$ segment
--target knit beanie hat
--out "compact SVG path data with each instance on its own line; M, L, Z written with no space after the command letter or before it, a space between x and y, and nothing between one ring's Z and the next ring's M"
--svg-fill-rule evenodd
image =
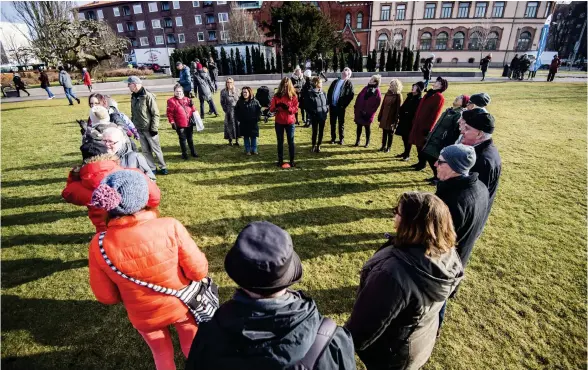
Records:
M95 125L101 123L110 123L110 116L107 109L105 107L101 106L95 106L91 108L90 113L90 119L92 123L92 125Z
M425 86L423 82L421 81L419 81L412 85L413 86L417 86L419 93L420 93L424 90Z
M489 95L485 93L477 93L479 94L475 94L470 97L470 103L477 105L475 106L483 107L487 106L491 101L491 99Z
M495 126L495 121L494 117L483 108L475 108L471 110L467 110L462 112L462 117L466 122L470 126L478 130L491 134L493 133Z
M461 144L454 144L456 145L451 145L441 150L440 154L444 159L452 170L464 176L469 174L469 170L473 167L476 161L476 155L475 151L473 147Z
M84 160L88 159L95 156L108 153L108 148L104 144L104 143L100 141L91 140L84 143L80 148Z
M90 205L99 208L106 210L110 215L114 216L131 215L140 211L147 205L149 196L148 185L146 177L140 172L132 170L121 170L112 173L103 179L100 184L93 192Z
M461 96L462 98L462 103L461 107L464 108L466 108L469 103L470 99L471 98L467 95L463 95Z
M442 88L439 90L441 93L447 90L448 86L448 81L439 76L440 77L437 77L436 81L441 82Z

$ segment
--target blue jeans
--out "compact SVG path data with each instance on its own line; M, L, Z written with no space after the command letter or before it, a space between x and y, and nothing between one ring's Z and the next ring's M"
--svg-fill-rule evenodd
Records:
M247 153L251 152L251 153L259 151L257 149L257 137L243 137L245 149L246 154Z
M439 313L439 324L438 329L440 329L442 325L444 318L446 310L447 302L448 301L445 301Z
M78 99L74 93L73 94L72 88L65 88L64 86L64 90L67 100L68 98L69 103L72 104L72 98L78 100Z
M286 132L288 145L289 149L289 158L290 162L294 162L295 152L294 138L295 128L295 124L280 124L276 123L275 128L277 140L278 158L278 162L281 163L283 162L283 146L284 132Z
M44 89L48 94L49 98L54 97L54 94L50 91L49 87L45 87Z
M212 98L206 102L209 104L209 109L214 115L218 114L215 104ZM200 113L201 118L203 118L205 114L204 106L204 102L206 101L203 97L199 95L200 107L201 108Z

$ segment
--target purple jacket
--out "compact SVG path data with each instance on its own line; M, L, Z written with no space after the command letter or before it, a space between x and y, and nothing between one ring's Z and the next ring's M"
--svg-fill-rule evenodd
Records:
M368 97L368 91L371 87L368 85L362 89L357 98L354 107L354 120L356 124L366 126L370 125L373 121L375 117L376 112L378 109L382 100L381 93L378 87L375 87L375 94Z

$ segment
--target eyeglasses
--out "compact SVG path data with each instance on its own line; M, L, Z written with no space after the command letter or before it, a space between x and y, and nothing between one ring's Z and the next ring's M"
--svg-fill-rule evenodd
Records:
M103 139L103 143L106 145L114 145L118 144L118 141L104 140Z
M437 162L438 165L440 165L448 163L448 162L444 160L438 159Z

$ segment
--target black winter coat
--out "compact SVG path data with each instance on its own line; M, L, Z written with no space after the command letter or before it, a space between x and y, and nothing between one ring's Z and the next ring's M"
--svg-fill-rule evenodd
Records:
M454 227L457 237L457 251L464 267L467 265L475 243L480 236L484 228L486 220L486 213L488 205L488 191L485 185L478 179L478 173L470 173L468 177L462 176L438 182L436 194L448 207L452 216Z
M399 121L396 131L395 130L396 135L408 137L412 129L412 122L419 104L422 98L422 95L413 95L412 92L407 94L407 98L406 99L400 108Z
M202 98L207 101L212 99L212 94L214 91L214 86L212 81L208 73L201 69L195 72L193 76L194 88L197 92L200 98Z
M340 91L340 95L336 106L344 109L350 104L354 97L354 90L353 85L350 79L347 79L344 83ZM327 95L327 101L329 106L333 106L333 96L335 88L337 84L341 79L341 78L336 79L329 87Z
M235 115L236 119L239 123L239 128L240 134L244 137L259 137L259 123L258 123L261 113L261 104L254 98L247 101L240 97L235 107Z
M306 102L308 98L309 94L309 91L313 89L312 84L310 78L305 78L305 82L301 90L299 102L299 107L303 109L306 109Z
M218 76L218 69L215 63L216 62L208 62L208 68L210 77L213 82L217 80Z
M305 104L305 109L310 118L312 122L321 122L326 120L329 107L328 107L326 95L323 91L317 91L313 89L308 92L307 97Z
M486 72L487 71L490 60L487 56L480 61L481 70L484 72Z
M423 73L423 79L426 80L430 80L431 78L433 62L433 59L431 58L427 58L429 59L426 59L421 69L421 70Z
M455 144L456 140L459 138L460 133L458 120L460 119L463 108L448 108L440 117L437 122L428 135L422 151L434 158L438 158L441 150L447 146Z
M477 172L481 182L485 184L488 189L489 195L489 200L487 212L487 217L489 215L497 190L501 173L501 158L496 147L493 143L492 138L479 144L474 147L476 154L476 162L469 172Z
M374 254L362 268L357 298L350 317L345 326L351 332L357 353L368 369L418 369L426 363L431 354L435 343L439 320L439 312L445 301L463 278L463 267L455 248L436 258L425 256L426 248L420 245L393 246L394 240L390 240Z
M232 299L222 304L211 321L200 324L186 363L185 370L249 370L260 370L287 369L303 358L314 341L322 318L313 300L300 292L289 291L284 295L277 298L254 300L238 289ZM338 326L330 343L326 348L322 356L318 359L316 369L325 370L341 370L356 369L353 344L350 333Z

